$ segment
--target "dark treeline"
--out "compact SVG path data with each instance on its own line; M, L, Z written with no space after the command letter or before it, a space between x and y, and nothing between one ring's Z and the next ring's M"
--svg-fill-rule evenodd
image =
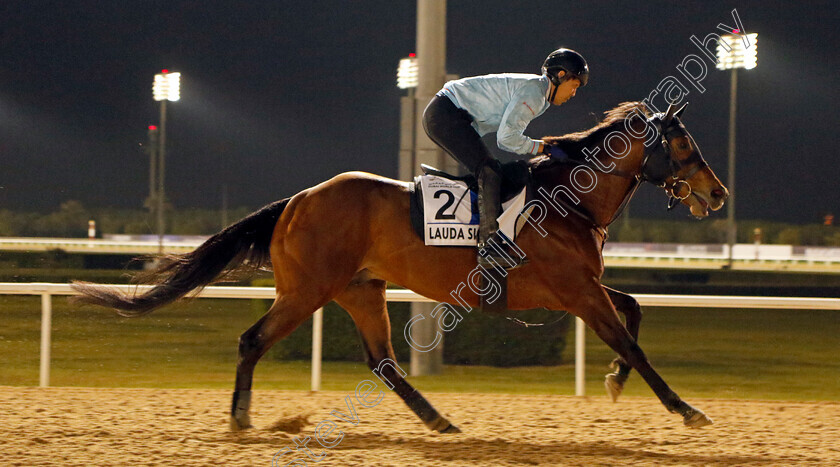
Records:
M98 238L105 234L156 234L156 218L146 209L85 208L79 201L66 201L55 212L45 213L19 212L0 209L0 236L27 237L65 237L69 238L88 237L88 220L95 220ZM726 219L689 220L658 220L634 218L629 221L619 219L609 230L609 240L615 242L695 243L717 244L726 242ZM840 246L840 228L818 224L806 224L802 225L758 220L740 220L738 224L738 243L751 243L755 241L755 229L761 229L761 243L824 246ZM166 233L177 235L210 235L222 229L224 221L232 223L250 213L255 208L239 207L224 213L220 210L200 209L169 209L166 216Z
M88 236L88 221L93 219L96 223L97 238L104 234L155 234L157 230L156 217L145 209L87 208L77 201L68 201L61 204L58 210L48 213L18 212L0 209L0 236L29 237L50 237L75 238ZM198 209L168 210L165 217L166 233L176 235L210 235L224 228L224 219L230 224L251 212L251 208L240 207L228 210L226 215L220 210Z

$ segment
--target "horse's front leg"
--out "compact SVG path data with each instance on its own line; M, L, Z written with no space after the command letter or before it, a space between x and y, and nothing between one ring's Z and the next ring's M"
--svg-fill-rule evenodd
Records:
M633 339L638 343L639 335L640 323L642 316L641 308L638 302L631 296L625 293L603 286L616 310L625 315L625 326ZM606 375L605 380L605 387L614 403L621 393L631 371L631 367L620 355L611 363L615 371Z
M700 427L713 423L703 412L686 403L672 390L652 367L644 353L628 330L622 323L606 291L599 285L576 287L576 294L568 297L568 310L582 319L608 345L626 362L642 376L669 412L682 414L684 425L691 427Z

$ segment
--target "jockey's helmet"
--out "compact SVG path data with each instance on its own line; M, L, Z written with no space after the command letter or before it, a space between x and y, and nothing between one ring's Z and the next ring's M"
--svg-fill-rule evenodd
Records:
M577 78L580 82L581 86L585 86L588 82L589 70L586 60L580 54L573 50L564 48L560 48L551 53L545 60L542 67L542 73L547 75L551 81L556 86L561 82L569 78ZM557 73L562 70L567 74L561 79L557 77Z

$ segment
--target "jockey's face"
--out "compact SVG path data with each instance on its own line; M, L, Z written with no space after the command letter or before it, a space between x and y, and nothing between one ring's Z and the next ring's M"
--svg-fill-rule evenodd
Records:
M580 86L580 80L573 78L561 82L557 87L557 90L553 100L550 103L554 105L561 105L570 99L575 96L577 88ZM560 71L557 76L562 79L565 74L565 71ZM551 88L549 95L555 91ZM551 86L554 87L553 83Z

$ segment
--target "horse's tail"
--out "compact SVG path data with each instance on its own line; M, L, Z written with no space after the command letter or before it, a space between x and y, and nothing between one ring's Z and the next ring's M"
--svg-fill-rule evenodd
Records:
M120 315L130 317L143 315L185 296L193 290L200 290L218 278L243 267L258 269L270 262L269 249L274 228L289 201L288 198L268 205L214 235L190 253L164 256L159 266L154 270L138 275L135 279L142 283L153 284L152 288L142 293L129 294L103 285L74 281L71 287L81 294L74 298L75 302L99 305L115 308Z

